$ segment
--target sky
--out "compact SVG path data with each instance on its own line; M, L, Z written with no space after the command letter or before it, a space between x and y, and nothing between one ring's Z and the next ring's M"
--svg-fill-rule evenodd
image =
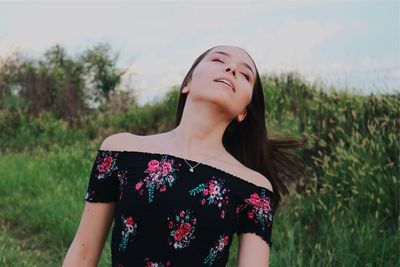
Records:
M400 92L400 55L399 51L400 15L400 1L287 1L127 1L121 2L101 1L60 1L0 2L0 57L5 57L16 50L33 57L41 57L46 50L56 44L61 44L70 56L78 56L86 49L102 42L110 43L113 53L120 54L117 66L127 70L120 87L133 89L138 95L138 101L141 105L161 98L174 85L179 86L196 58L204 51L216 45L231 45L243 48L251 55L260 74L277 74L296 71L310 83L316 82L327 89L331 87L363 94Z

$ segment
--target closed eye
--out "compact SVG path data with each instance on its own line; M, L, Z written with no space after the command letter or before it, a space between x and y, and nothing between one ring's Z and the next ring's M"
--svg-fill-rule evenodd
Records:
M246 78L248 82L250 80L248 75L247 75L243 73L240 74L243 74ZM218 61L222 63L224 63L224 62L218 59L215 59L211 61Z
M215 59L211 61L218 61L222 63L224 63L224 62L218 59Z

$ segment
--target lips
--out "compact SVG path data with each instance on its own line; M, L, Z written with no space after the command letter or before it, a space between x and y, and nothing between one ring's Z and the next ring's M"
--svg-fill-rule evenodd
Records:
M232 91L235 92L235 88L233 82L228 78L222 77L218 77L220 78L217 78L213 81L218 82L218 80L224 80L228 81L229 85L225 82L219 81L226 84L231 87Z

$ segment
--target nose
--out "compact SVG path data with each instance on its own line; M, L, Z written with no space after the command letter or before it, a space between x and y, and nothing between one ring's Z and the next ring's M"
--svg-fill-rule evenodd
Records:
M231 69L233 73L233 76L235 76L235 69L233 69L230 67L229 66L226 70L228 73Z

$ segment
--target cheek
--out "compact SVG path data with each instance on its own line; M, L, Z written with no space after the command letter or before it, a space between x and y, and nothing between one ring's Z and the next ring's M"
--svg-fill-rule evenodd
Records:
M193 88L204 88L208 86L209 86L210 82L212 82L213 78L216 74L216 71L210 68L210 66L199 66L193 71L192 75L192 79L191 84Z
M248 92L244 93L243 94L240 98L241 106L244 107L248 105L250 103L251 99L251 94Z
M253 87L247 83L248 84L245 84L243 83L240 88L242 89L238 92L239 94L241 99L246 102L249 103L251 101L252 95Z
M200 66L199 66L193 71L192 76L192 78L193 84L201 84L207 77L206 73L206 69L204 67Z

